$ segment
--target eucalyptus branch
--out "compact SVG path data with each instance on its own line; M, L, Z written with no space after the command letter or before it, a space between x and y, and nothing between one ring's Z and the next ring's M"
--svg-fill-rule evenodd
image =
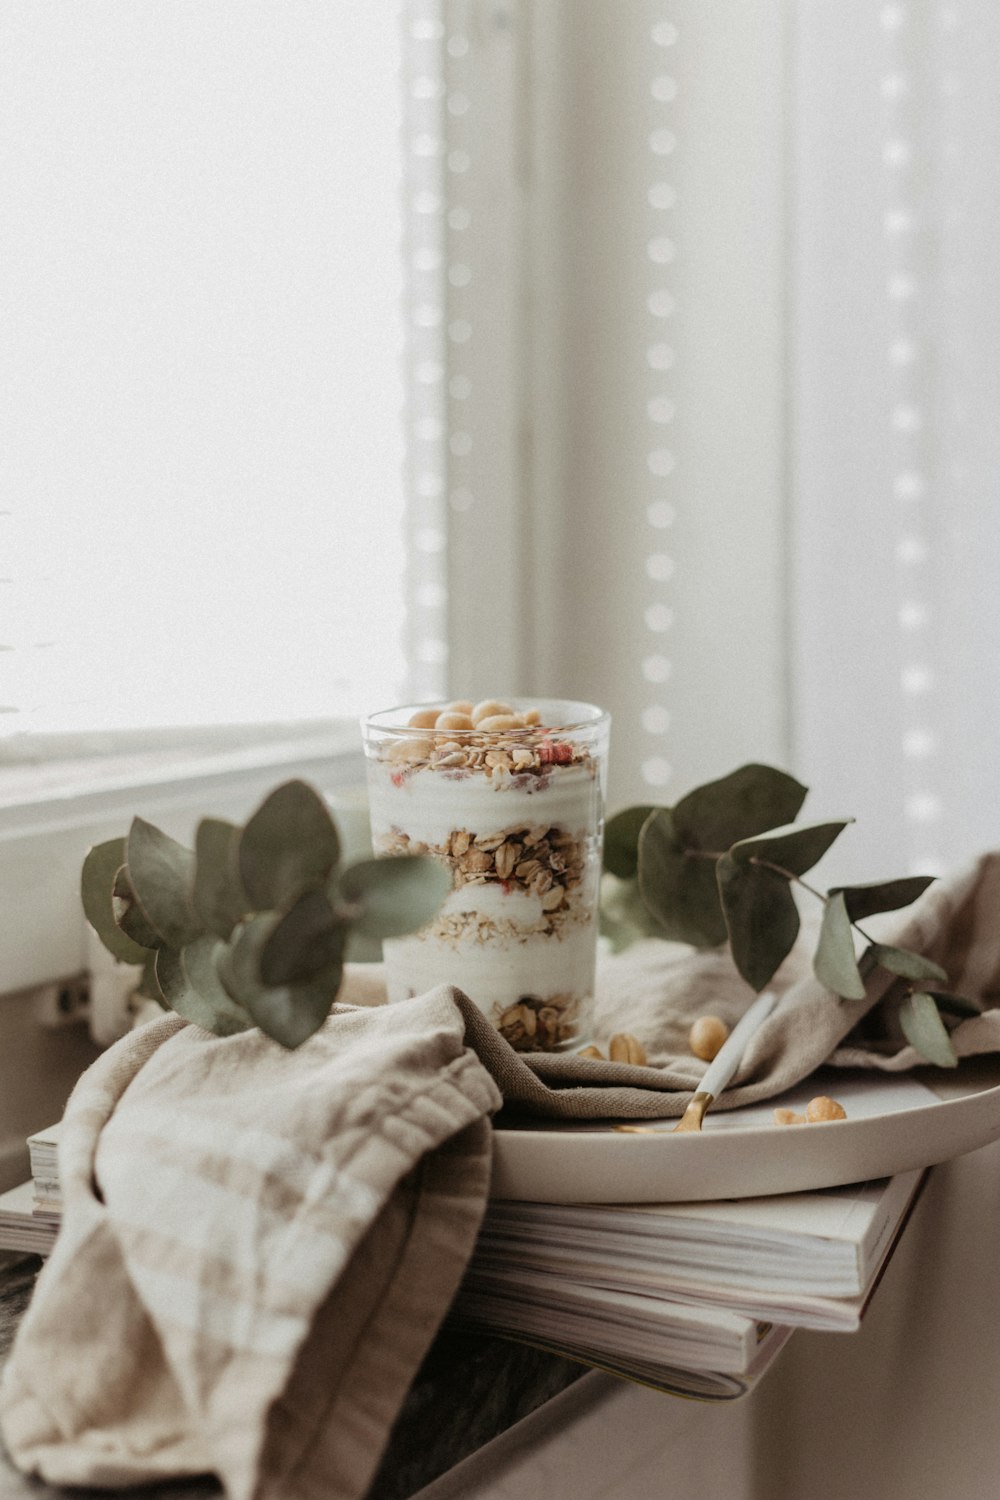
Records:
M750 863L757 867L768 869L780 875L793 884L798 885L825 904L829 899L827 895L807 882L798 874L766 859L754 856Z
M823 891L802 877L817 864L851 819L805 825L795 822L808 789L786 773L772 767L750 763L727 776L694 789L672 807L633 807L611 819L606 830L605 862L608 872L627 882L661 936L708 948L728 942L739 973L756 989L764 989L796 943L801 922L792 887L798 885L823 904L823 919L812 967L824 986L843 999L862 1001L867 993L861 968L876 963L911 984L900 1010L900 1021L908 1037L929 1060L950 1065L954 1053L937 1009L939 995L957 1011L957 999L939 988L948 984L945 971L919 954L875 942L860 924L865 917L906 907L926 889L932 877L907 877ZM858 959L854 933L868 946Z
M826 906L831 898L829 893L820 890L806 881L798 874L770 861L754 857L753 863L763 868L769 869L787 879L791 883L799 886L820 901ZM876 940L868 935L856 920L850 919L850 925L869 946L875 945Z
M321 795L303 782L293 780L273 790L242 829L220 819L204 818L198 827L195 850L187 849L146 821L136 817L126 838L108 840L90 851L83 866L81 893L86 917L109 952L123 962L143 966L142 991L191 1022L222 1036L257 1027L285 1047L296 1048L322 1025L338 992L350 938L377 940L414 931L431 919L452 887L450 870L431 856L401 856L341 865L339 834Z

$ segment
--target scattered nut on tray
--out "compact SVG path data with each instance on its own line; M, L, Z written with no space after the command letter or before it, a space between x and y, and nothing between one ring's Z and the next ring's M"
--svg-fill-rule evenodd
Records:
M805 1114L786 1108L775 1108L773 1112L774 1124L779 1125L797 1125L847 1119L846 1112L840 1103L827 1096L818 1096L807 1104Z
M645 1066L648 1061L644 1047L634 1035L626 1033L620 1033L612 1036L609 1043L609 1056L612 1061L629 1063L634 1065Z
M774 1123L777 1125L797 1125L807 1123L805 1115L787 1108L777 1108L773 1110Z
M712 1061L715 1057L728 1037L729 1029L725 1022L718 1017L707 1015L698 1018L691 1027L688 1040L690 1052L696 1057L705 1061Z

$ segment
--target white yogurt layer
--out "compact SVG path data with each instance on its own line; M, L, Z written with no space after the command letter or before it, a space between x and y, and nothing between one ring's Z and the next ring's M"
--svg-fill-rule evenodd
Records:
M452 983L467 993L494 1024L499 1013L527 994L544 999L554 995L572 994L586 1013L594 990L596 915L582 916L553 933L519 936L512 934L497 935L481 943L470 929L469 937L457 941L442 939L432 930L384 943L389 1000L397 1000L421 993L443 982Z
M369 795L373 836L376 840L389 834L393 828L404 831L414 841L445 848L452 831L464 829L479 835L535 825L559 826L572 833L597 829L600 806L600 781L589 769L578 766L555 766L542 778L527 776L500 784L482 773L464 771L459 774L425 767L402 774L388 762L369 762Z

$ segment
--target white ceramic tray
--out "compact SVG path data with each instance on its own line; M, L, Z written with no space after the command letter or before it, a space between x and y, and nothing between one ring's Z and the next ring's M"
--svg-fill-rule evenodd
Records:
M922 1070L919 1077L826 1070L778 1100L736 1111L708 1113L702 1134L670 1134L674 1121L635 1122L657 1127L654 1134L626 1134L605 1125L557 1122L495 1130L492 1196L546 1202L677 1202L768 1195L865 1181L946 1160L1000 1139L1000 1057L963 1062L957 1076L940 1070ZM828 1124L783 1127L772 1124L772 1109L779 1104L800 1110L816 1094L828 1094L843 1102L849 1118Z

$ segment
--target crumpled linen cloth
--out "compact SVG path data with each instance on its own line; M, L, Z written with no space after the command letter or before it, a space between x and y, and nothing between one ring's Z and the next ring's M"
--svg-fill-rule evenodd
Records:
M417 1367L446 1311L474 1245L489 1189L490 1114L501 1102L494 1082L464 1042L462 1018L446 988L389 1009L340 1008L300 1050L288 1053L255 1031L219 1039L168 1014L111 1047L80 1080L66 1110L59 1157L65 1209L60 1233L18 1334L0 1389L0 1422L15 1464L59 1484L118 1487L213 1470L237 1500L339 1500L364 1494Z
M710 1012L733 1024L755 998L734 967L727 949L695 953L688 947L652 939L602 961L598 970L594 1039L603 1046L615 1032L629 1031L644 1045L651 1067L584 1059L572 1054L516 1054L463 997L468 1038L500 1086L508 1115L528 1114L553 1118L657 1118L681 1115L707 1066L690 1055L686 1039L693 1019ZM734 1108L779 1095L825 1065L904 1071L923 1063L893 1019L890 991L901 992L893 975L878 967L867 981L865 999L845 1002L832 995L812 974L815 933L798 944L770 985L780 996L779 1004L751 1041L731 1084L713 1108ZM982 1015L961 1022L950 1034L959 1057L1000 1050L1000 853L985 853L967 867L932 885L910 909L861 925L880 929L877 940L916 951L939 963L948 972L951 991L983 1005Z

